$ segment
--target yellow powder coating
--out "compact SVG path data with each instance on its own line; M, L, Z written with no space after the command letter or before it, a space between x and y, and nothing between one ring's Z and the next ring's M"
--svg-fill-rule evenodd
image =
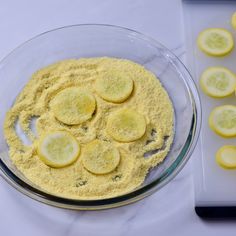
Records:
M89 58L77 60L73 59L59 62L42 69L35 73L19 95L6 116L4 127L5 137L9 147L9 154L12 161L19 170L32 182L47 192L68 198L81 199L97 199L113 197L133 190L142 184L150 168L154 167L164 159L168 152L173 139L173 130L174 114L172 105L167 93L154 75L143 67L128 60L109 58ZM97 175L90 172L83 167L81 155L72 165L59 169L50 167L43 163L38 156L36 151L38 139L46 132L59 130L68 131L76 137L81 146L81 154L86 144L96 139L109 142L119 150L120 158L119 164L114 171L103 175ZM51 107L53 99L58 93L68 87L78 87L90 92L96 98L96 111L92 118L80 124L74 125L67 125L56 119ZM145 117L146 125L145 134L138 140L126 143L115 141L107 132L107 120L110 115L123 108L132 109ZM133 79L133 92L128 99L121 104L107 102L97 95L94 86L96 79L106 73L113 73ZM18 136L15 130L15 122L19 122L21 128L31 141L31 145L26 146ZM37 137L30 127L31 119L37 117L36 125ZM148 157L144 157L144 153L155 153Z
M133 82L131 78L127 76L121 75L115 71L110 71L109 73L105 73L101 76L96 79L94 87L97 94L105 100L116 103L120 103L124 101L129 97L132 92L133 88Z
M51 104L51 109L57 119L65 124L71 125L83 123L85 121L91 118L94 111L95 111L96 103L94 98L93 95L87 92L80 88L75 87L71 87L63 90L58 93L52 101Z
M110 142L107 142L99 140L94 140L86 145L83 149L83 152L81 156L84 167L91 172L95 174L106 174L112 171L118 166L120 159L120 155L118 149L113 146Z
M134 110L132 109L122 109L115 112L114 112L109 116L107 124L107 132L111 137L117 141L122 142L128 142L137 140L141 138L144 134L146 130L146 126L145 117Z

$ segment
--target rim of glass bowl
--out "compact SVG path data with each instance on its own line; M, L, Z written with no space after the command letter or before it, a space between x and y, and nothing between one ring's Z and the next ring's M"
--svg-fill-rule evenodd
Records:
M42 191L34 187L23 181L9 169L0 156L0 167L3 177L9 184L22 193L33 199L49 205L70 209L91 210L106 209L125 205L139 200L150 195L164 186L177 175L187 162L192 153L197 142L201 126L201 104L197 88L189 72L182 62L171 51L154 39L139 32L123 27L105 24L76 24L58 28L44 32L28 40L17 47L1 60L0 65L3 64L8 57L24 45L45 34L55 31L73 27L100 27L117 29L145 41L155 47L160 47L166 50L171 58L173 65L177 67L182 67L183 79L187 88L191 103L193 113L191 127L186 141L179 155L169 168L165 170L161 177L144 186L137 189L129 193L111 198L94 200L79 200L66 198L50 194Z

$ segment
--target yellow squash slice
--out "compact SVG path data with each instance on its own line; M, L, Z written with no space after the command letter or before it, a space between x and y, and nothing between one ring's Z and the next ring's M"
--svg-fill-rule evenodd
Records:
M205 53L211 56L224 56L228 54L232 50L234 46L234 42L233 37L231 33L225 29L219 28L208 28L200 33L197 40L198 45L201 50Z
M50 105L55 117L60 121L65 124L70 125L74 125L82 123L91 118L96 108L96 102L94 96L89 92L83 89L76 87L71 87L63 90L58 93L52 100Z
M234 29L236 29L236 12L232 15L231 20L231 24Z
M227 145L222 147L217 151L216 156L216 162L222 167L226 169L235 169L236 167L236 146Z
M106 174L112 172L118 165L120 161L120 155L118 149L113 146L112 145L112 144L107 142L98 140L94 140L86 145L83 149L81 158L83 165L86 169L92 173L97 174Z
M231 71L224 67L208 67L202 74L200 80L200 84L203 91L208 95L212 97L220 98L225 97L231 94L235 91L236 85L236 77Z
M146 130L146 124L145 117L134 110L130 109L124 109L117 111L110 115L108 119L107 126L107 131L110 136L117 141L124 142L129 142L134 141L142 137L144 134Z
M54 131L56 132L51 132L41 137L38 144L37 148L37 152L40 158L46 165L57 168L66 166L72 164L78 157L80 153L80 146L76 138L69 133L64 131Z
M126 100L131 94L133 90L133 80L127 76L122 75L115 73L114 74L110 73L106 73L105 75L97 78L95 82L95 89L99 96L105 100L111 102L116 103L120 103Z
M209 124L210 128L214 131L219 135L226 138L229 137L235 137L236 135L236 106L228 105L224 105L222 106L216 107L211 113L209 117Z

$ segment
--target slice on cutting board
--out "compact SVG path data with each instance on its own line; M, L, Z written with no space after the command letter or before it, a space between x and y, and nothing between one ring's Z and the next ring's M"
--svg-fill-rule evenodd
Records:
M145 117L137 112L135 110L126 108L127 109L122 109L115 112L109 116L107 124L107 131L110 136L117 141L124 142L129 142L134 141L142 137L144 134L146 130L146 124Z
M231 24L234 29L236 29L236 12L232 15L231 20Z
M233 36L232 35L228 30L220 28L208 28L200 33L197 40L197 43L200 49L205 53L211 56L224 56L231 52L234 46Z
M121 74L113 73L104 73L106 74L102 76L97 78L95 82L95 89L99 96L105 100L110 102L119 103L120 103L126 100L131 94L133 90L133 80L127 76Z
M60 121L65 124L72 125L74 125L82 123L91 118L95 110L96 106L96 102L94 97L90 92L78 87L71 87L64 89L57 94L56 95L51 102L51 108L53 112L55 117Z
M120 161L120 155L118 149L115 147L110 143L103 141L98 140L94 140L86 145L83 149L81 158L84 167L89 171L95 174L106 174L112 172L118 165Z
M236 106L230 105L222 105L224 106L220 106L213 109L209 117L209 124L210 128L214 131L219 135L226 138L231 137L235 137L236 135Z
M208 95L212 97L219 98L225 97L231 94L235 91L236 85L236 76L228 69L224 67L208 67L202 74L200 80L200 84L203 91Z
M76 138L69 133L65 131L54 131L56 132L52 132L48 133L40 138L37 148L37 152L40 158L46 165L57 168L66 166L72 164L78 157L80 153L80 146Z
M216 162L222 167L226 169L235 169L236 167L236 146L227 145L222 147L217 151L216 156Z

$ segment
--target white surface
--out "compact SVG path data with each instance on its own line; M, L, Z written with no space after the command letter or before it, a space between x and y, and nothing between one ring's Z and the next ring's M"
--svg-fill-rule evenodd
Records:
M201 221L194 213L193 190L190 162L181 173L169 184L159 192L135 204L115 209L96 212L79 212L59 209L44 205L28 198L17 192L0 178L0 234L9 236L16 235L34 236L43 235L57 235L65 236L84 235L88 236L93 235L113 236L124 235L179 235L183 236L188 235L235 235L236 225L232 223L209 223ZM4 56L19 44L37 34L53 28L75 23L103 23L114 24L132 28L147 34L158 40L174 51L178 55L183 55L184 47L182 19L182 8L180 0L124 0L114 1L102 0L92 1L60 0L36 1L25 0L17 1L9 0L0 2L0 30L1 34L0 57ZM197 158L198 152L192 159Z
M224 139L217 135L209 128L208 121L209 114L214 107L225 104L236 104L234 95L223 99L214 99L207 96L199 88L202 103L203 117L201 137L200 138L202 151L194 161L194 174L195 198L197 206L212 205L219 206L232 205L236 206L236 190L235 186L236 174L235 170L228 171L221 168L215 163L215 153L222 145L235 145L236 138ZM199 86L199 78L203 70L210 66L224 66L236 73L235 66L236 52L235 50L229 55L223 58L216 58L207 56L198 49L195 42L199 32L207 28L214 27L219 27L227 29L232 32L235 39L236 32L231 25L231 16L236 9L236 2L231 3L217 4L184 4L185 27L186 35L189 40L186 41L187 49L187 55L189 67L196 82Z

